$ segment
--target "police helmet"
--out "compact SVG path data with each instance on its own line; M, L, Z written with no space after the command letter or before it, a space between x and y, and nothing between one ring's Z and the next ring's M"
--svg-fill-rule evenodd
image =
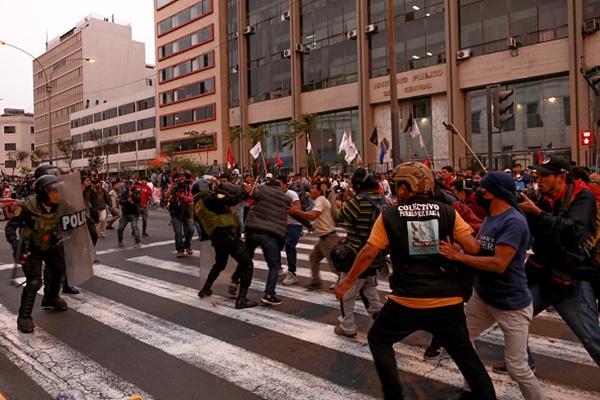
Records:
M209 191L210 187L208 183L202 179L197 179L192 186L192 194L194 195L202 191Z
M57 177L53 175L43 175L35 181L34 188L36 195L38 200L42 202L47 202L49 199L49 192L53 190L57 190L57 183L58 185Z
M47 175L57 175L55 167L49 164L42 164L37 167L34 172L34 177L36 180L42 176Z
M435 185L434 178L432 172L425 164L418 162L406 162L395 167L392 173L394 182L397 189L400 183L402 183L406 185L411 191L410 195L419 194L427 194L434 189Z

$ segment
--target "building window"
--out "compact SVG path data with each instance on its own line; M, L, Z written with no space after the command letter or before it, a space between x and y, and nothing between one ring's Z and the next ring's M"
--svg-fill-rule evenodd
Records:
M112 108L102 112L102 119L105 120L106 120L117 117L118 115L117 108Z
M349 109L351 110L337 111L323 114L319 114L315 120L315 127L313 132L310 137L312 147L317 161L323 160L327 163L332 163L337 154L344 132L352 136L353 141L360 153L361 152L360 143L360 139L359 114L358 109Z
M79 117L78 119L75 119L71 121L71 128L76 128L80 126L81 119L80 121Z
M208 133L196 138L188 138L161 142L160 147L160 153L166 153L172 150L176 153L187 152L196 152L200 150L208 151L216 149L216 133Z
M213 24L189 35L181 38L176 41L167 44L158 48L159 60L160 60L173 55L184 51L192 47L195 47L210 41L213 40Z
M118 107L118 112L119 116L126 115L132 113L133 113L136 111L135 106L135 102L131 102L133 103L126 104Z
M137 130L139 131L147 129L155 128L156 124L156 120L155 117L151 117L140 120L137 121Z
M596 18L600 18L600 0L585 0L584 11L584 20L594 19Z
M156 8L157 10L166 6L178 0L156 0Z
M119 125L119 134L124 134L136 131L136 121L132 121Z
M157 24L158 32L159 37L178 28L179 27L199 19L212 12L212 0L203 0L188 8L162 21Z
M6 160L5 163L5 168L16 168L16 160Z
M147 138L139 140L138 141L138 150L142 150L155 149L156 147L156 138L152 137L153 138Z
M159 96L161 106L176 102L199 97L209 94L215 93L214 81L214 77L211 78L169 91L161 93Z
M30 145L30 150L33 151L35 150L35 145L36 144L32 143Z
M116 136L120 133L119 132L118 126L114 125L116 126L112 126L104 128L103 127L102 133L103 137L107 138L108 137Z
M97 122L102 121L102 113L100 112L94 114L94 122Z
M119 149L121 154L122 153L132 152L136 151L136 142L134 141L131 141L127 142L123 142L119 144Z
M193 124L191 123L206 121L215 119L215 104L210 104L210 105L166 115L160 116L160 128L162 129L182 125Z
M82 134L75 134L77 135L73 135L71 139L74 144L83 142L82 141Z
M421 138L414 138L409 134L401 134L399 143L400 149L400 155L402 159L411 160L425 161L428 154L433 154L432 122L432 116L431 97L424 97L411 99L407 104L408 108L406 117L402 121L407 121L411 112L419 129ZM426 147L427 151L420 145L421 139ZM404 125L399 128L403 129Z
M4 126L4 133L7 134L12 134L16 133L16 126Z
M34 126L30 126L30 134L34 134L35 132Z
M510 89L514 92L510 100L515 104L512 110L514 117L504 125L501 132L493 128L493 152L505 154L510 150L510 156L518 160L523 164L531 165L537 163L537 154L538 148L545 157L550 152L569 158L571 150L570 94L568 76L548 79L522 82L501 86L500 90ZM467 104L470 109L469 115L473 119L469 125L472 130L471 145L476 153L486 159L488 143L486 89L470 91ZM511 167L513 160L499 158L499 167ZM482 134L478 134L472 127L477 127Z
M264 154L270 158L272 166L276 165L275 156L278 155L283 162L284 167L293 165L293 150L289 148L283 148L281 144L280 140L284 132L290 131L290 127L288 123L289 120L285 120L281 121L270 122L260 125L269 132L269 136L263 140L263 146Z
M273 0L248 2L248 10L246 24L254 29L254 33L246 36L248 43L247 59L248 63L248 100L250 104L291 95L291 59L283 56L284 50L290 50L290 21L281 18L282 13L289 10L289 0ZM233 48L229 48L229 54L232 55ZM229 67L237 66L237 62ZM229 73L234 73L231 68Z
M204 70L214 66L214 51L210 51L195 58L190 60L187 60L179 64L163 69L159 71L159 79L161 83L188 75L192 73Z
M7 151L16 151L17 149L16 143L5 143L4 146L4 150Z
M138 111L146 110L147 109L154 108L155 106L155 98L153 97L149 97L151 98L144 99L137 102L137 107Z
M302 88L303 92L350 83L358 81L357 41L347 38L347 32L357 28L356 13L356 2L348 1L336 1L326 2L318 0L302 0L301 5L301 39L308 52L302 55Z
M559 0L521 0L517 1L501 0L474 0L470 1L462 1L459 9L460 31L460 48L470 48L475 55L489 54L494 52L507 50L506 42L509 37L513 37L523 46L567 37L567 2ZM593 7L589 10L593 13Z
M83 126L87 125L92 124L94 119L93 116L94 115L88 115L81 118L81 126Z
M438 64L444 63L446 58L445 51L445 37L444 4L443 0L428 0L425 5L423 0L417 0L410 2L396 2L394 9L394 28L397 73ZM387 37L387 13L386 0L369 0L369 24L373 26L374 32L369 34L369 66L371 78L389 75L389 61Z

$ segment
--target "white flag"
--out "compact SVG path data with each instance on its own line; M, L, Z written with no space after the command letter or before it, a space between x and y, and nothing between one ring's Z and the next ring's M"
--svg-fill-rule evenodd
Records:
M422 148L425 148L425 145L421 135L419 135L419 139L420 145Z
M414 118L413 121L413 123L411 135L413 139L416 139L419 135L420 137L420 131L418 127L416 118Z
M254 146L250 149L250 153L254 159L257 159L262 151L262 148L260 140L259 142L257 142L255 146Z
M348 140L348 136L346 132L344 132L343 135L342 140L339 147L338 153L341 153L342 151L346 151L347 154Z
M312 149L312 147L309 137L308 133L306 136L307 140L307 145L306 147L307 155L311 153Z
M354 143L353 143L351 135L346 136L348 139L346 147L346 152L345 161L349 163L350 163L355 159L358 154L358 151Z

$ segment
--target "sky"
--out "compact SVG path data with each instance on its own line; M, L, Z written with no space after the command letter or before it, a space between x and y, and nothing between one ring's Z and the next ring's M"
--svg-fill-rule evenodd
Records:
M110 18L114 15L116 21L129 23L132 29L133 40L145 43L146 63L154 65L154 0L20 0L16 1L0 0L0 40L24 50L37 57L45 52L46 37L50 41L75 27L77 23L90 14ZM33 114L33 91L32 58L26 54L7 46L0 46L0 114L6 108L22 109Z

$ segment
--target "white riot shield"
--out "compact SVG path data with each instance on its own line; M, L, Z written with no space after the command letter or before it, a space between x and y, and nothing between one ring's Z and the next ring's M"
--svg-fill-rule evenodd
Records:
M96 257L95 249L92 242L86 223L85 208L82 191L81 179L79 173L62 175L58 176L59 186L59 207L61 214L61 222L66 265L66 270L69 284L73 286L82 284L93 276L93 269L92 264Z

